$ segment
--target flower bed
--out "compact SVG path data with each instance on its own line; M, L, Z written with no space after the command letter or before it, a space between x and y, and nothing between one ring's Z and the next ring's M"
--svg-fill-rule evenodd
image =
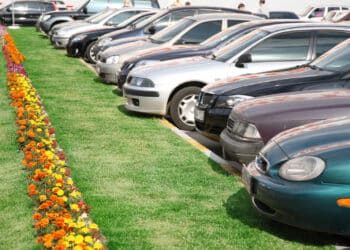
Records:
M30 81L24 68L21 64L25 58L18 50L11 36L5 29L1 28L0 33L3 37L3 51L7 64L7 73L9 92L11 100L11 105L16 109L16 123L18 127L18 143L24 155L22 163L28 172L28 194L32 199L36 210L33 216L34 226L38 234L37 242L46 248L51 249L105 249L105 240L98 227L89 217L90 207L83 201L82 196L72 180L64 152L59 146L55 138L55 131L43 107L40 97Z

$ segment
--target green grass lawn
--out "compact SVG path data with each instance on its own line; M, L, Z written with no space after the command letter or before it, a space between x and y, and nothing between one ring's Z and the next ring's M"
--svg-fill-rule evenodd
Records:
M92 208L91 215L94 221L99 225L107 239L109 249L168 249L177 248L222 249L295 249L332 248L335 238L325 235L299 230L263 219L253 209L248 195L241 185L237 177L228 176L220 167L162 125L158 118L128 114L123 107L123 99L112 86L102 84L95 79L95 75L77 59L67 57L64 51L53 49L48 40L31 28L22 28L11 31L19 49L27 57L24 66L43 100L43 104L56 130L56 136L61 147L65 150L74 180L82 192L85 200ZM21 241L29 243L27 249L35 248L31 226L31 217L32 211L29 200L26 196L25 174L20 167L21 155L17 152L15 138L14 116L6 98L5 84L0 87L1 108L1 161L7 163L1 169L3 180L0 184L1 192L1 225L0 244L19 240L13 235L19 235ZM1 67L1 78L4 84L5 69ZM18 249L21 247L10 247L9 249Z

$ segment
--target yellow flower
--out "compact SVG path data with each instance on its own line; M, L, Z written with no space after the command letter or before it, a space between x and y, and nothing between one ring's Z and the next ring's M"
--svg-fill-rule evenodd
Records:
M41 128L37 128L36 130L38 133L42 132L42 129Z
M91 231L86 227L84 227L81 229L81 233L86 234L87 234Z
M86 236L84 239L85 242L88 243L92 243L93 240L91 236Z
M98 229L98 225L94 223L93 223L92 224L91 223L89 227L91 228L89 229Z
M75 244L80 244L84 241L84 237L81 235L77 235L75 238Z
M63 174L65 174L66 170L65 168L60 168L60 170L59 171Z
M69 185L73 185L74 183L72 179L70 177L67 181L68 186Z
M60 188L57 192L58 197L59 196L63 196L64 195L64 191L61 189Z
M94 245L93 248L96 249L102 249L102 247L103 247L101 242L97 241Z
M66 202L67 202L68 198L66 196L62 196L63 201Z
M79 246L76 246L72 249L75 250L83 250L83 248L82 247L78 245Z
M46 195L40 195L39 198L40 201L42 202L46 200L47 199Z
M75 236L71 234L65 239L70 242L71 242L75 241Z
M80 210L77 204L71 204L70 207L72 210L79 211Z

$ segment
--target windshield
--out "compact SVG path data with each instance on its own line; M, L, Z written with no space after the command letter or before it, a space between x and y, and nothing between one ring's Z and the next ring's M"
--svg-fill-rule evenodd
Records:
M96 18L97 18L102 15L103 15L107 12L109 12L109 9L106 9L102 11L92 15L84 20L88 22L89 22Z
M311 63L310 62L310 66L315 66L318 68L329 71L333 71L340 72L349 71L350 69L350 39L348 39L322 55Z
M143 13L139 14L132 16L124 21L118 24L117 27L119 28L129 26L131 24L135 24L145 19L146 18L150 17L151 13L145 14L146 13Z
M156 34L151 36L150 38L152 42L159 44L165 43L166 42L170 40L176 36L184 30L195 22L196 21L186 18L183 19L168 27L164 29Z
M161 17L166 13L168 12L168 10L165 10L161 11L149 18L148 18L145 20L137 24L135 28L138 29L138 28L142 28L147 25L154 22L154 21L159 19Z
M215 60L223 62L225 62L232 58L233 56L237 54L243 50L247 47L253 44L268 34L268 32L259 30L255 30L255 31L249 33L231 43L224 47L218 50L214 55Z
M115 9L106 9L102 14L89 21L91 23L95 23L95 24L100 22L107 18L111 15L111 13L115 12Z
M305 11L300 14L300 16L306 16L313 8L314 7L310 6L306 8Z

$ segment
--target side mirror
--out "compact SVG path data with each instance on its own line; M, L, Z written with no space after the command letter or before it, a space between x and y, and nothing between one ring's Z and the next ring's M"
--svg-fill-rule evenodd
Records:
M111 21L110 21L106 22L107 27L108 26L111 26L116 25Z
M156 33L156 28L154 26L150 26L147 30L148 33L152 35Z
M84 7L83 9L83 13L86 14L88 13L87 8L88 7Z
M7 7L6 10L7 12L11 12L11 8L9 7Z
M238 59L236 63L236 66L240 68L243 68L245 63L251 63L252 61L252 59L251 54L245 54L241 55Z

